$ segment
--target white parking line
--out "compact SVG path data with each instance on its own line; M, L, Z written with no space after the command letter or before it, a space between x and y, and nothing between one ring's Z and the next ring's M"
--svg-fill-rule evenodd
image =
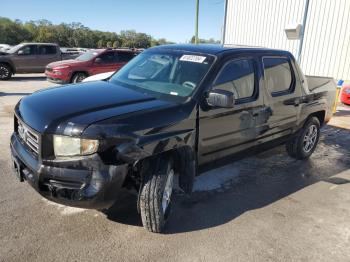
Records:
M87 210L87 209L71 207L59 204L48 200L44 198L42 198L43 202L45 202L47 205L56 207L58 211L59 211L61 215L71 215L79 213L81 213Z

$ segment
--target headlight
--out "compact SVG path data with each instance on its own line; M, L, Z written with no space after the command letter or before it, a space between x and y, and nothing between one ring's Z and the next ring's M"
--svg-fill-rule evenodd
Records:
M350 88L346 88L345 90L344 88L344 93L349 94L350 94Z
M62 75L62 72L61 71L53 70L53 72L52 70L53 74L58 75Z
M56 70L63 69L71 67L67 65L65 66L58 66L53 68L53 70Z
M84 139L77 138L66 136L64 136L54 135L53 139L54 145L54 152L56 156L68 156L87 155L95 153L97 151L99 143L98 140Z

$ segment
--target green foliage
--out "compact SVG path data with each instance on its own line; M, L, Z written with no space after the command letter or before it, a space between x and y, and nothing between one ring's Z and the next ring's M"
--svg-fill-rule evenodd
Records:
M115 48L119 47L119 42L118 41L114 41L113 44L113 48Z
M157 40L144 33L139 33L134 30L123 30L118 34L114 32L107 32L96 30L92 30L79 23L74 22L69 24L63 23L56 25L53 24L49 21L43 20L23 22L19 20L15 20L13 21L7 18L0 17L0 43L15 45L24 42L45 42L56 43L63 47L103 48L108 47L124 47L147 48L151 46L172 43L163 38Z
M97 43L97 48L102 48L106 45L104 45L104 42L101 38Z
M211 39L199 39L198 43L209 44L220 44L220 40L216 40L213 38L209 38ZM190 43L195 43L195 36L194 36L190 39Z

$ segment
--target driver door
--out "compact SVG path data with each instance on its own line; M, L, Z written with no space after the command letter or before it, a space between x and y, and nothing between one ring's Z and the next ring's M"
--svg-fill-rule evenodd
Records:
M217 107L201 108L199 114L199 154L198 158L200 164L222 158L250 147L256 144L256 140L260 134L259 130L262 125L266 124L266 120L261 119L261 115L263 110L263 98L259 91L259 79L261 74L259 71L258 60L252 57L242 58L237 57L227 61L222 67L213 83L211 90L219 89L229 91L233 93L235 98L235 105L231 108L221 108Z
M116 52L112 51L107 51L95 58L93 67L91 71L92 71L91 75L102 73L115 71L115 65L118 61L118 57Z
M38 70L38 66L36 65L37 51L37 45L26 45L17 51L17 53L13 55L12 60L15 66L18 73L26 73L35 72Z

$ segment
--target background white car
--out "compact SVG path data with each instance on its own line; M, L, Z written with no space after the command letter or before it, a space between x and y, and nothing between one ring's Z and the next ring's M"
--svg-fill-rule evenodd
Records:
M110 72L108 72L97 74L86 78L81 82L88 82L93 81L104 80L108 78L113 74L114 74L114 71Z
M0 44L0 51L4 52L10 49L12 46L11 46L7 44Z

